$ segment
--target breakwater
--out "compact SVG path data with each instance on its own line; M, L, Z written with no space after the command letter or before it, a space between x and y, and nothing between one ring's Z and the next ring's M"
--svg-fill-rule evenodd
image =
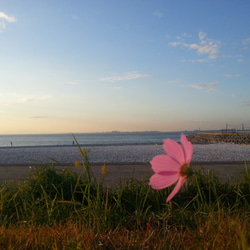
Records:
M242 144L249 145L250 143L250 133L199 133L195 134L189 135L187 137L189 141L190 141L193 143L202 143L206 144L217 143L225 143Z

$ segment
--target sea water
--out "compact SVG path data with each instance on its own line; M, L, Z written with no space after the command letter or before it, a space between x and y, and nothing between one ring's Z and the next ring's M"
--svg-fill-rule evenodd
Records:
M26 146L24 147L33 146L64 146L75 145L76 143L75 138L81 146L86 146L125 145L131 145L135 144L142 145L147 144L151 145L158 144L162 144L164 139L169 138L178 142L180 141L180 136L182 132L186 135L197 133L193 131L163 132L151 131L149 132L117 132L95 133L77 133L73 135L69 133L61 134L30 134L8 135L0 135L0 147L8 147L12 146L15 147Z

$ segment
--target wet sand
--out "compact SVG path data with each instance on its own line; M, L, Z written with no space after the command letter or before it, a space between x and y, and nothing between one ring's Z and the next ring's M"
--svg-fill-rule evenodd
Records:
M121 182L128 180L132 178L138 180L144 180L147 182L150 177L153 173L151 166L149 162L141 162L137 163L106 163L107 171L107 175L101 175L101 169L104 164L98 163L94 163L90 165L93 172L97 179L102 180L108 186L115 186ZM203 169L206 171L211 171L217 175L222 181L230 180L233 181L241 178L242 174L246 167L250 168L250 163L238 162L195 162L190 166L194 169ZM17 164L13 164L9 165L5 164L0 164L0 182L24 181L28 174L31 170L37 167L41 167L41 165ZM57 170L61 170L66 168L70 168L74 171L80 171L72 164L62 164L58 165L54 164Z

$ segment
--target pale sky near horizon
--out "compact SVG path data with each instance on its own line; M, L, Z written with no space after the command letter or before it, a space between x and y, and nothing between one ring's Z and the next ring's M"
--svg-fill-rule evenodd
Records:
M227 0L181 0L177 1L157 0L28 0L2 0L0 4L0 134L37 133L63 133L119 131L147 131L151 130L168 131L220 129L225 128L226 124L238 125L243 123L250 125L250 14L250 1Z

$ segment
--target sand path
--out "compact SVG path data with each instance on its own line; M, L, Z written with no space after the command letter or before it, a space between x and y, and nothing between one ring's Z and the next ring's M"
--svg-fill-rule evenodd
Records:
M103 164L98 163L91 164L91 167L95 176L99 179L103 179L104 183L108 186L116 186L120 181L124 181L133 178L139 180L148 180L153 173L150 165L147 161L147 163L106 163L107 170L107 174L102 176L101 171ZM210 163L206 162L197 162L192 164L192 169L198 169L202 168L205 170L211 170L223 180L235 180L240 178L242 173L246 167L250 168L250 163L238 162L214 162ZM20 181L24 180L32 169L36 167L34 164L33 166L26 164L14 165L10 165L2 164L0 167L0 182L7 182L20 180ZM60 170L67 168L67 167L77 172L77 168L72 164L59 165L55 165L56 168Z

